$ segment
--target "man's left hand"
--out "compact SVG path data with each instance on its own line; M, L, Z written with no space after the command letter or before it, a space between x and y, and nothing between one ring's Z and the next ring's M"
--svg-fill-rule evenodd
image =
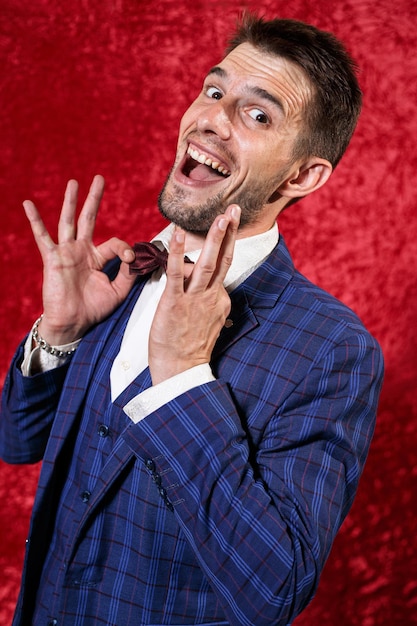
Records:
M232 261L235 241L240 218L240 208L236 205L230 205L225 213L216 217L206 237L199 259L187 279L184 258L185 233L177 227L171 240L167 268L167 284L156 311L149 337L149 364L153 385L157 384L192 367L210 362L212 350L230 311L230 299L223 283Z

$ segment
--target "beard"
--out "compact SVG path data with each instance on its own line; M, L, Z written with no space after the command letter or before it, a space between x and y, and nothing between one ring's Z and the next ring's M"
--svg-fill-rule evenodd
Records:
M216 217L226 211L227 207L233 204L240 205L241 211L240 228L256 223L258 217L262 212L265 205L278 199L279 195L276 190L285 178L288 168L283 168L271 181L256 181L247 189L242 189L226 198L226 192L221 192L209 197L203 202L197 205L190 206L187 200L187 192L172 181L174 168L173 168L167 178L158 198L158 208L164 218L172 222L187 232L206 235Z

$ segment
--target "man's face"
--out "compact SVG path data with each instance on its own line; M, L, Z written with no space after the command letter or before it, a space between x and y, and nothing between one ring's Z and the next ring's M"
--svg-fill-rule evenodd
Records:
M302 70L292 63L262 51L246 43L237 47L217 66L211 69L204 82L202 91L184 115L181 122L175 162L159 198L160 209L163 215L189 232L206 233L217 215L223 213L229 204L236 203L242 208L241 229L263 220L268 205L279 197L279 188L291 175L294 169L293 151L298 134L302 129L304 111L311 96L311 90Z

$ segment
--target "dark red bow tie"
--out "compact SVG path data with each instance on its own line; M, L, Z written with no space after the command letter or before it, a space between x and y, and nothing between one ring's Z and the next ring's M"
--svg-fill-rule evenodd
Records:
M168 254L167 249L160 250L155 244L148 242L142 242L133 244L133 249L135 253L135 260L129 265L129 272L132 274L145 275L152 272L160 267L166 270ZM185 262L191 263L190 259L185 256Z

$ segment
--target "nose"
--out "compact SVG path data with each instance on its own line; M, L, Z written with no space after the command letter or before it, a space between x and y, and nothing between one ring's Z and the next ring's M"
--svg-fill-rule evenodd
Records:
M231 116L228 109L226 98L223 98L219 100L215 100L202 110L197 119L197 127L199 131L206 133L213 133L220 137L221 139L226 140L230 138L232 125L231 120Z

